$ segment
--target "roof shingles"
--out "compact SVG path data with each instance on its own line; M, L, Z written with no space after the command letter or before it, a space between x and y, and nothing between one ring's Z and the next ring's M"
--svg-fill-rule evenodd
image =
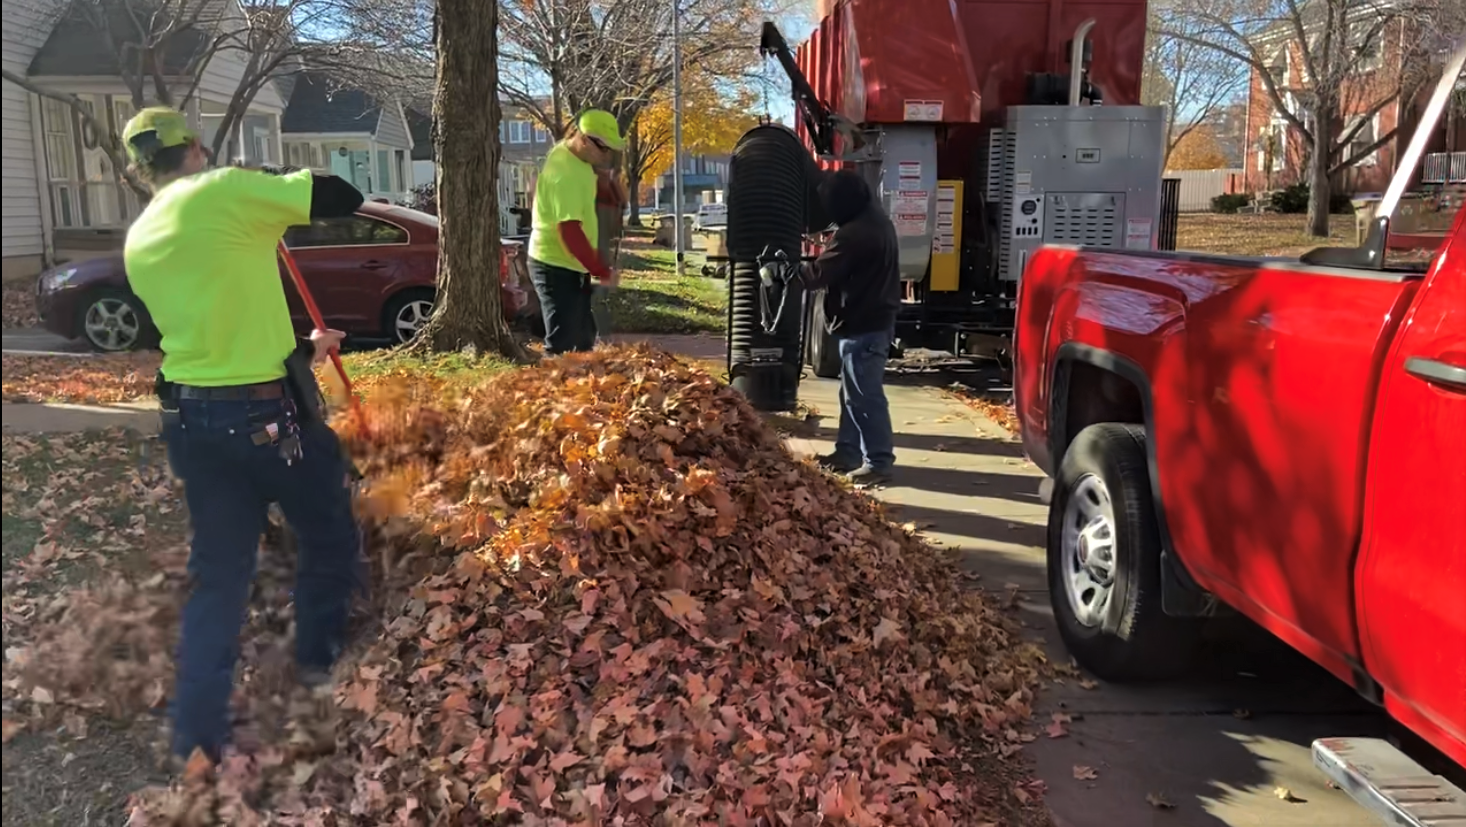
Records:
M358 89L346 88L333 89L330 81L326 76L316 73L304 72L296 76L281 124L282 133L376 133L381 113L381 106L371 95Z

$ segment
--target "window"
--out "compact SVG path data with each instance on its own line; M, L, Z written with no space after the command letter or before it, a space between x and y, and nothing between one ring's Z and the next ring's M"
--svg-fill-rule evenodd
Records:
M75 179L75 160L71 126L72 122L72 112L66 104L49 98L42 98L41 103L44 139L47 167L49 176L52 181L69 181Z
M400 190L405 191L409 188L407 183L408 179L407 170L405 161L406 153L404 150L395 150L395 159L396 175Z
M406 244L409 240L408 233L397 225L358 215L346 218L315 219L310 225L291 227L284 237L289 248L306 248L396 244Z
M530 122L519 120L509 122L508 139L509 143L514 144L527 144L531 142L532 134L532 126Z
M1259 135L1257 147L1257 169L1262 172L1280 172L1285 169L1287 156L1287 126L1275 120L1270 126L1263 127Z
M1378 132L1378 114L1366 120L1359 117L1354 117L1350 119L1346 127L1346 133L1353 129L1363 121L1362 125L1352 139L1345 160L1359 159L1357 163L1361 166L1375 166L1378 162L1378 148L1370 149L1376 140Z
M536 124L533 131L534 139L535 143L550 143L548 131L541 126Z
M377 179L374 193L389 193L395 191L391 178L390 153L386 150L377 150Z

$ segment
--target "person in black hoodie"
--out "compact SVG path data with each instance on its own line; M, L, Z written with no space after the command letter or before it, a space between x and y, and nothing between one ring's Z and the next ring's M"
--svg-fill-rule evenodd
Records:
M894 461L892 424L883 385L884 372L894 337L895 320L900 303L898 241L892 221L874 198L866 181L855 171L839 171L822 180L818 193L828 215L837 228L832 240L815 261L805 265L803 279L807 290L825 289L824 310L841 359L839 431L834 452L818 460L825 469L846 474L857 485L877 485L888 481Z

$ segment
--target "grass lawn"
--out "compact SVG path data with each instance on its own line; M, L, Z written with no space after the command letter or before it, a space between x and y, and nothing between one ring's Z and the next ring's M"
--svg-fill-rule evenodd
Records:
M1240 256L1275 256L1296 257L1319 246L1352 246L1355 242L1355 221L1353 216L1331 215L1329 239L1314 238L1306 233L1306 217L1302 215L1231 215L1204 213L1188 214L1179 216L1177 249Z
M621 287L610 296L613 330L618 333L644 333L687 334L722 331L726 325L727 297L727 282L701 276L704 254L690 250L686 257L686 276L676 275L675 251L655 246L643 237L632 237L625 240L620 257Z

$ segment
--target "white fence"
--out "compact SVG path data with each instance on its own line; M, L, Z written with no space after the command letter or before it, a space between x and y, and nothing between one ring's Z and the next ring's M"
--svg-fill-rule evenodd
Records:
M1180 179L1179 212L1202 212L1211 210L1213 198L1228 192L1229 182L1235 179L1240 186L1243 169L1215 169L1213 170L1198 170L1168 171L1163 174L1167 178Z

